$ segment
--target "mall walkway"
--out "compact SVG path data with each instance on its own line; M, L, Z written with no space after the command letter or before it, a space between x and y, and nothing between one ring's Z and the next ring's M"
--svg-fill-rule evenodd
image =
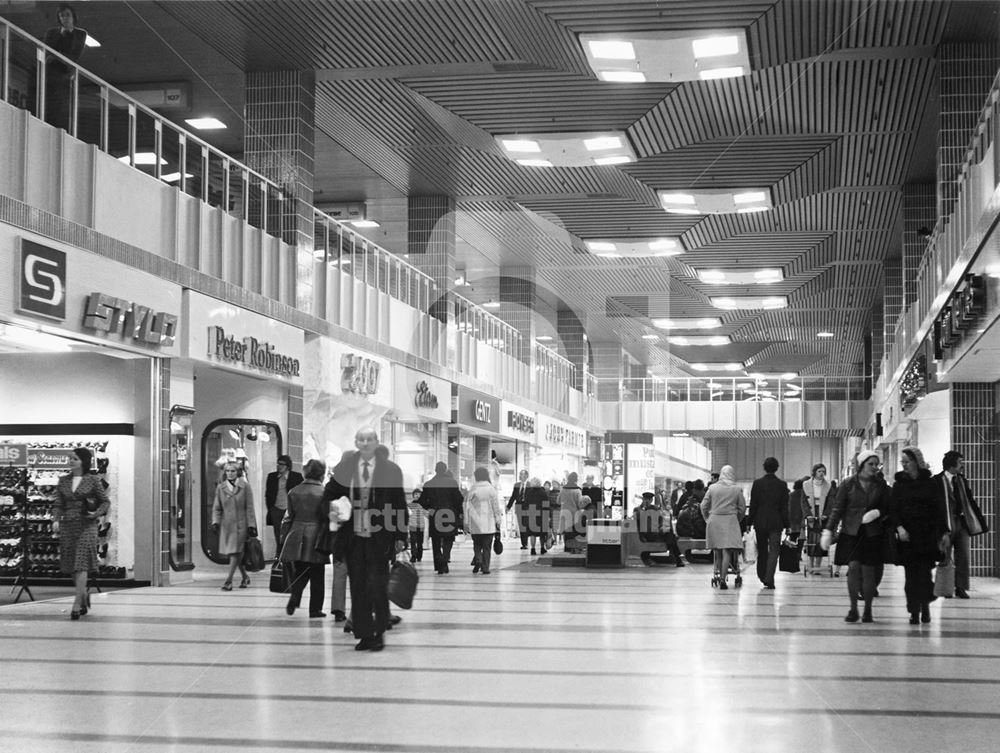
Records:
M643 751L846 752L997 751L1000 728L1000 581L976 578L972 601L935 602L932 625L911 627L904 609L901 570L886 577L872 625L847 625L844 579L780 576L776 592L762 591L750 573L743 591L712 591L709 565L600 571L540 567L526 561L515 545L503 554L490 577L473 576L466 567L469 546L455 550L452 575L436 577L426 561L417 604L390 634L384 653L358 653L337 624L284 614L282 597L270 594L262 574L248 591L220 592L221 577L187 586L132 590L94 596L92 614L73 624L68 619L69 599L0 607L0 749L9 753L163 751L576 751L610 753Z

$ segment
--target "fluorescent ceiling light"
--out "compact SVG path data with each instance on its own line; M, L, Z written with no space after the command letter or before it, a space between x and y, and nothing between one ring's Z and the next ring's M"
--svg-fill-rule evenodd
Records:
M595 58L602 59L625 60L633 60L636 58L634 47L631 42L626 41L608 40L589 40L588 45L591 55Z
M808 433L804 431L795 431L790 433L791 438L792 437L804 437L808 436Z
M516 162L522 166L535 167L551 167L554 165L551 161L543 159L517 159Z
M160 179L165 182L170 183L179 182L181 175L179 172L174 172L167 174L162 174ZM184 175L185 179L193 178L195 175L186 173Z
M595 164L604 166L605 165L612 165L630 163L634 161L633 158L627 155L619 155L615 156L597 157L593 160Z
M685 438L690 437L690 434L686 432L674 432L671 437L678 438Z
M507 151L514 152L522 152L537 153L541 151L541 147L537 141L525 139L502 139L502 144Z
M720 318L707 317L705 318L655 318L651 319L652 326L662 329L711 329L723 326Z
M662 238L648 243L650 250L658 252L667 251L680 248L680 244L677 240L666 238Z
M617 136L601 136L584 140L583 143L585 148L590 151L595 151L621 148L622 144L621 139Z
M684 253L683 247L678 238L656 238L646 239L615 238L611 239L591 239L584 242L589 252L599 255L611 252L619 256L632 259L673 256Z
M754 211L763 211L773 206L769 188L738 189L698 189L685 192L665 191L659 193L659 199L664 210L671 213L721 214Z
M491 300L487 302L482 304L483 308L493 309L497 309L501 307L501 302Z
M746 207L737 209L737 213L740 214L754 213L768 211L770 207L764 206L755 206L753 207Z
M739 204L761 202L765 202L767 199L767 194L762 191L753 191L736 194L734 194L733 199L734 203Z
M727 362L725 363L696 363L690 364L693 370L702 372L709 371L720 371L733 372L742 370L742 363Z
M741 66L736 66L732 67L718 68L699 71L699 78L702 80L709 80L729 78L740 77L744 75L744 68Z
M834 333L832 332L827 331L817 332L817 337L826 338L834 337Z
M597 253L602 252L613 252L618 248L614 242L606 241L585 241L585 244L591 252Z
M729 35L725 36L716 36L692 40L692 50L695 57L700 58L714 57L732 55L738 54L740 49L739 41L739 37L735 35Z
M373 220L362 219L350 221L350 225L356 228L375 228L380 226L379 223Z
M203 117L201 118L185 119L185 123L186 123L193 128L200 130L213 130L226 129L227 127L223 122L213 117Z
M155 165L157 159L155 153L151 152L136 152L134 160L134 164L138 166L150 166ZM124 155L116 159L124 164L130 164L130 160L128 155ZM160 157L160 165L166 165L167 161Z
M553 336L543 335L541 336L536 337L536 341L541 342L548 342L553 340Z
M786 308L788 304L787 297L779 296L770 296L766 297L754 296L738 296L736 297L710 297L710 304L717 308L728 309L779 309Z
M604 82L629 83L641 83L646 81L646 77L642 72L634 71L600 71L599 76Z
M91 48L97 48L101 47L101 43L93 37L88 33L85 42L85 46Z
M794 372L785 372L780 375L780 379L785 380L789 380L797 378L798 374Z
M659 340L661 336L654 334L644 334L643 336L642 334L642 339L649 340Z
M703 283L717 285L741 285L770 284L783 280L783 274L781 269L773 268L752 271L732 269L725 269L697 270L697 276Z
M672 344L680 346L722 346L731 344L731 340L728 336L722 335L714 335L710 336L672 336L667 339Z
M696 204L696 200L693 195L681 193L664 193L660 195L661 203L679 204L682 205L692 205Z

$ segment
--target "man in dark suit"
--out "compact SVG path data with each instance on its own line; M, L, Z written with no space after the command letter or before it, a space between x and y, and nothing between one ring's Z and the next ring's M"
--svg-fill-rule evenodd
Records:
M276 471L269 473L266 478L265 489L265 498L268 523L272 526L274 534L276 547L276 558L280 553L280 526L288 506L287 492L302 483L304 477L299 473L292 470L292 461L289 455L280 455L276 463Z
M964 474L964 457L959 451L951 450L945 453L942 462L943 472L933 477L945 502L945 520L941 522L944 533L941 543L943 549L955 563L955 596L962 599L969 599L971 552L971 537L986 533L988 529L980 509L973 496L971 488Z
M519 479L514 485L511 495L505 510L509 513L513 507L517 523L520 536L522 550L528 549L528 536L524 519L522 502L524 493L527 487L528 474L528 470L522 469L519 474Z
M324 491L324 499L329 500L346 497L352 504L351 519L339 525L334 545L334 559L346 560L350 582L352 627L355 637L359 639L356 650L381 651L384 647L383 633L390 627L388 592L389 567L394 555L405 549L408 535L406 498L401 468L389 460L387 451L377 452L379 445L377 432L369 426L358 430L355 436L356 452L347 451L334 469L333 474Z
M756 567L758 577L766 589L774 589L774 577L777 566L782 532L788 528L788 504L789 492L786 482L775 475L780 465L776 458L768 457L763 463L764 476L755 480L751 488L748 521L754 528L758 551Z
M435 467L435 476L425 482L418 504L429 512L429 530L433 551L435 570L437 574L447 574L452 546L457 533L463 526L463 511L464 497L455 479L449 471L446 463L439 461Z

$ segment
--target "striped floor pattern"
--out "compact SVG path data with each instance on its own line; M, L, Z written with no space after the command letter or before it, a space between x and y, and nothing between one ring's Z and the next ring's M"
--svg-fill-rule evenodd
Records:
M936 601L931 625L909 626L902 591L902 570L887 572L871 625L843 623L847 603L845 579L779 575L775 592L762 590L750 567L743 590L713 591L709 565L636 567L619 570L587 570L539 566L514 544L496 562L490 576L473 575L467 566L469 546L455 548L451 575L437 576L425 560L417 600L380 653L353 651L354 641L328 618L310 621L307 608L288 618L282 597L268 593L263 572L248 590L222 593L218 574L188 585L94 595L92 614L70 623L68 599L0 607L0 750L10 752L287 751L416 751L634 753L638 751L856 752L1000 751L1000 580L975 579L971 601Z

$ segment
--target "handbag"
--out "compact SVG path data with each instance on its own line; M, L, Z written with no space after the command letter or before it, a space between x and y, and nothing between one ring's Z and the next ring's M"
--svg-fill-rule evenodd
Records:
M246 570L251 572L255 572L263 570L265 565L262 545L259 538L251 537L246 540L243 551L243 565Z
M388 597L391 602L402 609L410 609L416 592L419 576L416 569L411 563L396 560L391 567L388 583Z
M325 555L332 554L334 541L337 533L329 530L328 526L323 526L317 536L314 545L314 550L318 553Z
M936 570L934 582L934 595L938 597L947 598L952 598L955 593L955 568L952 560L950 558L944 562L938 565Z
M503 551L503 544L501 540L501 535L499 529L498 529L495 534L493 542L493 550L495 555L501 555Z
M801 549L797 543L793 543L787 539L782 541L779 547L779 571L784 572L795 573L800 572Z
M882 548L881 554L883 563L896 565L899 564L898 545L898 538L895 529L886 525L883 535Z
M284 563L278 560L271 567L269 583L269 590L273 593L287 593L290 589L290 580Z

